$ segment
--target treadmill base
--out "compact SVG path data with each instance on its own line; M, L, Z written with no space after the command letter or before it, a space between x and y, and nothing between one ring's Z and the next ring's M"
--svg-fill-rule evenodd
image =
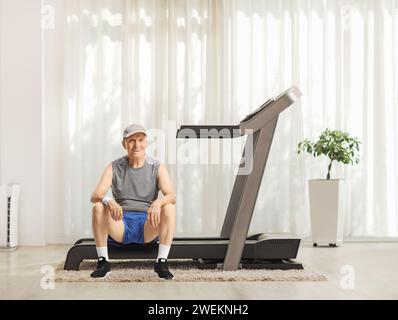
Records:
M295 262L292 260L281 260L277 259L273 260L266 260L258 259L256 260L241 260L239 267L239 269L256 269L285 270L296 269L301 270L299 269L304 269L302 264ZM198 269L223 269L223 260L198 259Z

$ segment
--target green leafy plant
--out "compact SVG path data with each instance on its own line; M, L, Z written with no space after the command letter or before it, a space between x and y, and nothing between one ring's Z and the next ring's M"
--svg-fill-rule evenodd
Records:
M340 162L344 164L357 164L360 162L359 153L359 146L361 142L357 138L351 137L348 133L336 130L327 129L321 133L317 141L312 142L308 139L301 141L298 145L298 155L302 152L307 152L316 157L323 155L328 157L330 161L328 167L327 180L330 180L330 174L333 161Z

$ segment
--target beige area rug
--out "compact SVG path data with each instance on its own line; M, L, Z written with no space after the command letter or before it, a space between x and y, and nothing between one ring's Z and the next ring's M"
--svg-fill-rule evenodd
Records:
M172 281L183 282L239 281L327 281L326 277L305 266L303 270L280 270L250 269L242 269L235 271L223 271L215 269L198 269L196 264L189 260L171 260L169 263L169 269L175 275ZM55 282L62 282L154 282L165 281L164 279L160 279L153 270L153 260L132 260L126 261L120 260L116 261L112 261L112 272L104 279L95 279L90 277L90 273L95 269L96 261L85 260L81 263L79 271L67 271L63 270L63 263L58 265L55 272Z

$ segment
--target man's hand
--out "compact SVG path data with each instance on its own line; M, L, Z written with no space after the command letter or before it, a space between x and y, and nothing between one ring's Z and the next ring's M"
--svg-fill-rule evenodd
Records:
M113 220L118 221L122 219L123 215L123 210L121 206L113 199L109 201L107 205L109 212Z
M149 221L150 225L155 228L159 226L160 221L161 205L161 201L159 200L155 200L155 202L154 200L149 208L148 207L147 214L147 221Z

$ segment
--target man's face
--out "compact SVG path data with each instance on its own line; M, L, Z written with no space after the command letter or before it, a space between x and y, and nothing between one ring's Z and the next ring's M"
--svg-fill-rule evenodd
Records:
M127 150L129 157L140 157L144 155L147 146L147 142L146 135L142 133L137 133L123 140L123 147Z

